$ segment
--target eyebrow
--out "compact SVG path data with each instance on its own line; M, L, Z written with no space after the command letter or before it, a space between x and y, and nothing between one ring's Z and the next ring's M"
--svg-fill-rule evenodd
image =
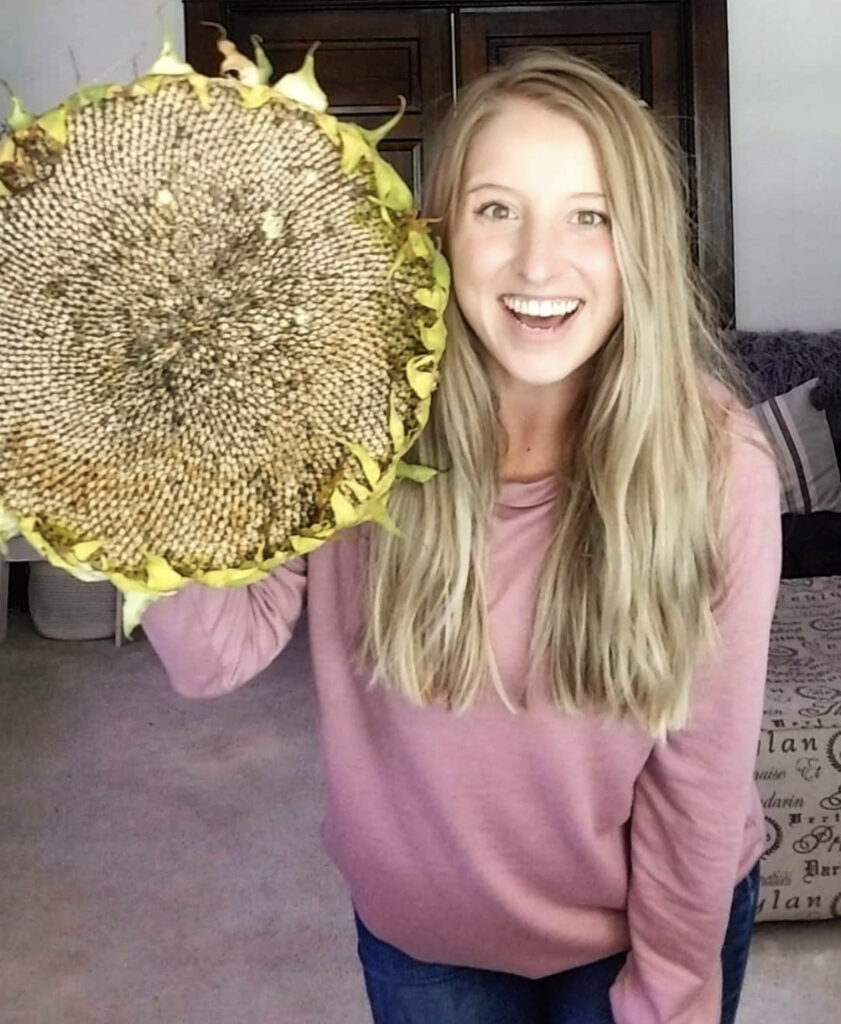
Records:
M473 186L467 190L466 195L483 189L492 188L508 192L514 192L515 190L501 184L490 182L484 182ZM578 192L570 195L569 198L579 199L583 198L600 199L606 199L605 193L589 192Z

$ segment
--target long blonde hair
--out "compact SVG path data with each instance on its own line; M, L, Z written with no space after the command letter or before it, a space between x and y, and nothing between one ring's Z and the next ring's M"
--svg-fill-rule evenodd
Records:
M438 218L444 254L460 199L463 169L471 140L507 99L521 96L574 119L587 131L600 160L623 290L623 320L593 360L591 381L573 419L570 463L559 474L556 525L544 562L536 599L530 663L550 673L552 700L563 713L593 712L633 719L656 736L685 725L696 662L717 640L711 605L721 576L720 534L729 403L748 404L745 380L716 339L710 307L698 287L690 258L685 201L676 155L652 114L596 66L556 50L536 51L484 75L461 94L440 138L425 198L425 215ZM401 483L388 507L404 537L370 531L365 630L360 652L379 685L390 687L419 706L441 701L457 712L473 707L489 680L513 712L496 667L488 634L486 568L489 529L498 488L500 428L494 396L474 339L453 297L447 312L448 343L428 425L409 458L442 471L428 484Z

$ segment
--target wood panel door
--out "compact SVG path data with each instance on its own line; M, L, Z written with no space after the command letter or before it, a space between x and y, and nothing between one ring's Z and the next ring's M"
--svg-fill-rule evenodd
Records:
M419 195L422 174L437 123L452 101L453 79L466 83L487 67L530 45L562 45L599 62L648 102L682 146L690 185L692 221L697 223L697 261L717 298L723 323L732 323L734 300L726 0L570 0L559 3L500 0L322 0L184 0L188 60L199 70L212 75L219 67L214 31L200 25L203 20L223 23L236 44L248 52L252 32L262 36L278 73L295 68L312 41L321 40L316 69L337 114L370 126L384 121L396 108L396 95L403 94L410 105L402 122L381 148Z
M529 8L495 10L462 9L458 21L459 83L466 84L490 67L514 58L528 48L538 46L560 46L577 56L596 61L615 78L633 91L653 109L673 138L687 151L689 141L685 118L687 105L681 56L682 42L680 19L680 2L669 3L556 4Z
M475 4L461 9L457 22L458 85L465 85L488 69L533 46L559 46L598 63L649 105L678 146L689 187L689 208L695 257L716 298L722 322L731 321L733 310L732 229L730 206L730 168L729 127L726 102L726 55L715 54L715 47L726 43L726 25L722 16L723 0L607 3L592 2L496 8ZM724 97L706 92L703 69L723 60ZM701 47L707 48L702 69L692 66Z
M275 77L297 69L314 40L320 44L316 54L316 74L329 99L331 113L371 128L385 122L398 108L401 94L408 103L403 118L379 147L419 197L425 158L424 142L434 134L435 125L452 104L450 20L445 9L358 9L349 10L277 9L262 3L239 5L212 4L219 8L229 35L243 52L251 53L250 36L258 35L274 67ZM196 69L212 73L218 65L213 28L199 28L194 19L188 38L198 42L200 30L208 38L187 52Z

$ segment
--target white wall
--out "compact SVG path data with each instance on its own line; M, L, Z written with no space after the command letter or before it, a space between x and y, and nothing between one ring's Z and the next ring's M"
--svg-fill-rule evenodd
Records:
M728 0L729 17L737 324L744 329L800 328L816 330L841 327L841 0ZM72 92L77 82L67 46L74 50L82 83L130 80L133 56L142 72L155 60L161 36L158 8L163 9L183 53L183 15L180 0L0 0L0 76L10 82L32 111L44 111ZM0 117L8 106L0 94Z
M737 324L744 329L792 328L815 329L841 328L841 0L728 0Z
M162 40L162 24L158 12L168 23L179 51L183 53L183 8L180 0L0 0L0 77L7 81L29 109L38 114L55 105L76 89L76 74L68 48L72 48L82 84L130 81L134 76L132 61L134 57L142 74L156 59ZM6 116L8 97L0 91L0 117Z

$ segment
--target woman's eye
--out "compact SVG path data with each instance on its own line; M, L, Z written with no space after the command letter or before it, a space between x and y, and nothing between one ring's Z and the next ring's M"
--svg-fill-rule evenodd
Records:
M582 226L589 227L594 227L602 225L607 225L609 222L606 214L600 212L595 210L582 210L576 212L576 223Z
M512 213L509 207L499 202L492 201L483 204L478 208L477 213L482 216L492 219L500 220L509 219Z

